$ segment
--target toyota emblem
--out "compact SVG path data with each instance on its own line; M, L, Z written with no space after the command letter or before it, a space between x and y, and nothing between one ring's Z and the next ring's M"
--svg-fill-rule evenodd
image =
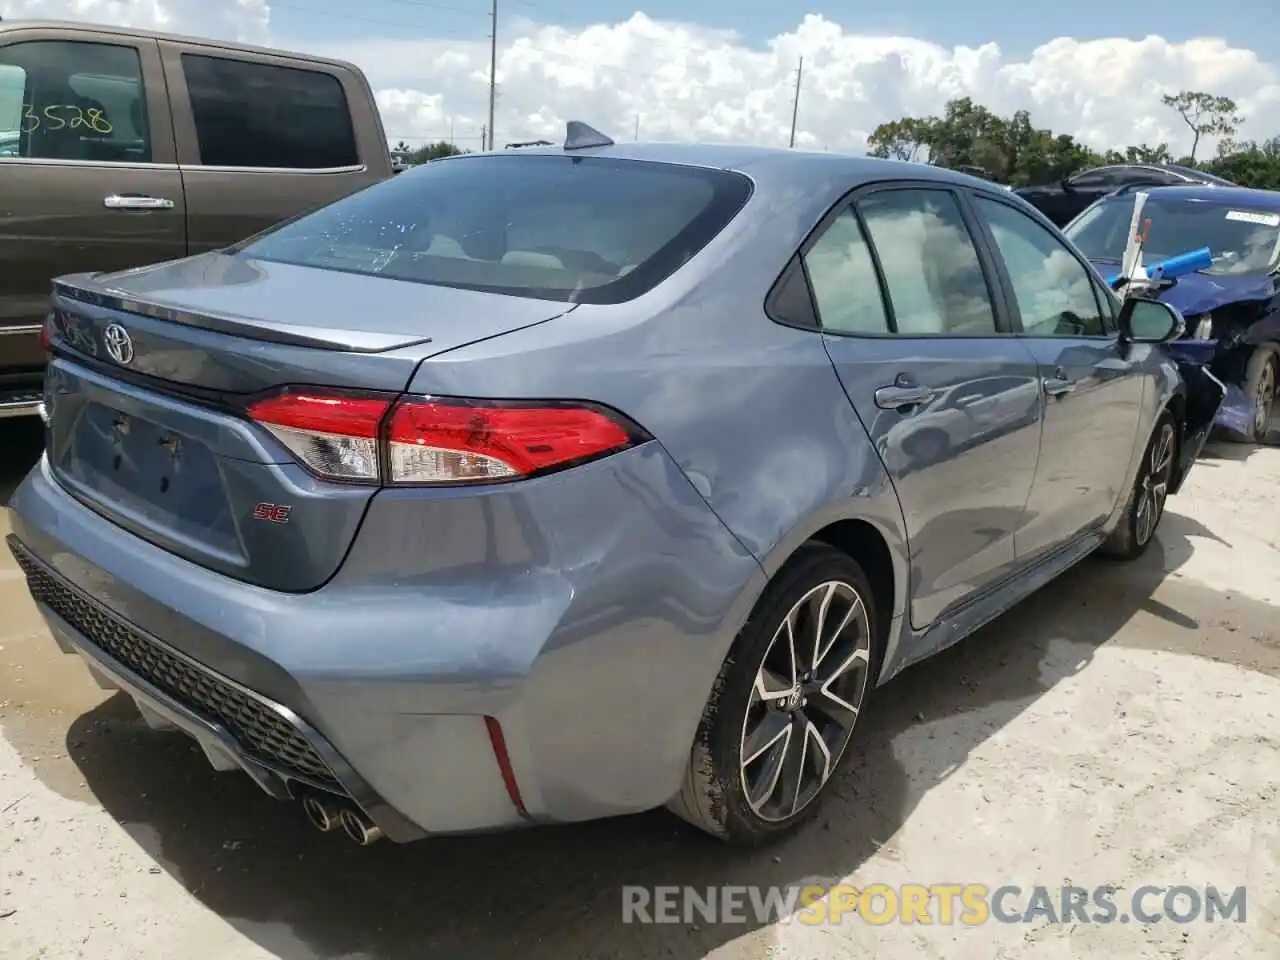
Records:
M134 346L131 336L123 326L112 323L105 328L104 335L105 347L110 357L117 363L121 365L128 365L134 357Z

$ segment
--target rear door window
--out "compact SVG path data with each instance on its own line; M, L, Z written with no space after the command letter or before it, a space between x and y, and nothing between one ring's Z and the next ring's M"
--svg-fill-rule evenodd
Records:
M949 191L933 189L894 189L874 193L856 202L887 285L897 334L907 336L935 335L990 336L998 333L989 287L975 246L955 197Z
M146 163L153 159L142 67L137 47L81 41L37 41L17 43L0 48L0 156L86 161L100 163Z
M330 73L240 60L183 53L181 60L193 112L201 161L203 166L281 169L321 169L357 166L360 162L348 103L340 80Z
M870 248L852 209L848 208L833 220L803 257L823 331L840 334L868 334L883 335L891 332Z
M636 297L671 275L727 225L751 194L750 180L733 172L683 165L567 155L511 154L446 159L426 164L279 227L235 249L250 257L406 280L554 300L588 303L617 303Z

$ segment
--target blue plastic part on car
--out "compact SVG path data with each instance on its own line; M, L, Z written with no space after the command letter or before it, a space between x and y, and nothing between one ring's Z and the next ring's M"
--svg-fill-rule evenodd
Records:
M1203 247L1145 267L1145 271L1149 280L1173 280L1211 267L1213 262L1210 248ZM1109 278L1109 284L1114 286L1121 278L1120 273Z
M1211 267L1213 262L1211 252L1207 246L1169 259L1151 266L1147 268L1148 277L1154 280L1165 279L1175 279Z

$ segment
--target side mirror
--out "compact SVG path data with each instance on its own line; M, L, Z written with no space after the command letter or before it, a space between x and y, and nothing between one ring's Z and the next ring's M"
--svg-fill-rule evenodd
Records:
M1118 323L1121 339L1127 342L1140 343L1165 343L1180 338L1185 331L1185 319L1177 309L1163 301L1141 298L1127 298L1123 304L1118 319Z
M1074 192L1074 187L1070 178L1065 178L1060 181L1061 188L1066 192Z

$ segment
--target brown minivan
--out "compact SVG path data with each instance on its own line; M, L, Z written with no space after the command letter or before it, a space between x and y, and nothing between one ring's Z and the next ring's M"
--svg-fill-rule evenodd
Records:
M78 23L9 21L0 23L0 418L38 412L45 358L38 334L48 309L51 278L73 272L118 270L182 257L223 246L393 175L391 156L371 88L360 69L343 62L235 44Z

